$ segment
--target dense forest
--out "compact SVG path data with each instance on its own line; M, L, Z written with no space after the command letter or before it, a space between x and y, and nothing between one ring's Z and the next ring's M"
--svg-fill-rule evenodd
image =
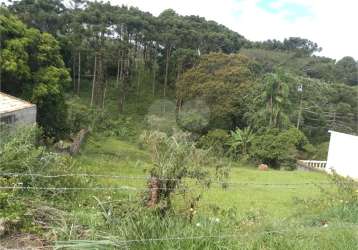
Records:
M313 55L321 49L317 44L306 39L294 37L279 41L250 42L239 34L215 22L196 16L180 16L172 10L166 10L157 17L132 7L113 6L109 3L74 1L69 4L58 0L45 1L15 1L11 6L1 8L2 91L26 98L37 104L39 111L38 121L48 135L58 137L65 136L69 129L66 125L67 114L64 93L80 94L82 85L91 82L91 94L90 107L103 107L108 81L115 78L117 88L109 91L117 91L118 112L124 112L126 97L131 90L141 88L143 84L151 85L152 94L160 93L164 97L176 91L177 106L182 106L189 98L203 98L213 110L210 122L200 134L216 128L231 129L249 127L258 130L263 127L284 128L296 126L317 143L327 139L327 129L357 133L357 62L351 57L345 57L338 61ZM199 71L206 75L202 78L195 74ZM217 70L219 74L205 74Z
M67 171L75 171L77 166L69 156L54 156L51 151L57 151L67 142L71 142L78 132L85 128L93 135L89 140L94 148L104 147L95 143L105 138L114 138L138 144L139 150L125 145L136 157L143 148L147 150L140 158L147 159L147 153L151 155L149 193L146 207L158 207L160 216L152 220L158 223L173 206L173 191L182 187L185 178L209 185L208 176L213 171L220 182L228 178L228 165L242 163L254 165L263 163L274 169L293 170L297 159L312 159L325 160L329 138L328 129L358 135L358 61L350 56L337 60L317 55L323 48L306 38L292 37L283 40L251 41L240 34L216 22L197 16L183 16L169 9L156 16L133 7L114 5L108 2L77 0L19 0L0 6L0 91L25 99L37 105L37 121L40 129L31 128L20 132L15 139L3 132L0 144L0 171L5 172L39 172L51 175L66 175ZM72 176L51 183L28 177L21 179L24 184L38 187L72 185L84 186L94 180L80 180ZM0 196L0 210L7 207L11 216L26 213L26 199L22 196L17 201L21 209L9 203L16 196L10 192ZM100 162L99 158L92 159L94 154L87 145L79 162ZM131 222L123 220L120 227L133 229L125 238L136 236L138 228L131 227ZM19 180L0 176L0 183L10 186ZM54 197L54 193L42 191L38 194L44 200ZM188 203L193 212L200 198L199 194ZM124 218L131 207L121 207L119 217ZM55 193L61 201L76 197ZM106 226L111 227L109 215L104 214ZM219 247L212 242L201 249ZM25 219L23 228L34 230ZM213 166L213 170L203 170L202 165ZM117 152L111 152L106 156L117 157ZM177 221L175 228L184 226ZM105 203L98 202L103 210ZM190 213L189 222L194 217ZM63 235L59 238L72 238ZM22 155L28 155L21 161Z

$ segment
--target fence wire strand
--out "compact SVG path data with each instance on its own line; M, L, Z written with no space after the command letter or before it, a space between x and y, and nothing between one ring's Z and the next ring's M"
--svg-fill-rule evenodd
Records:
M152 178L149 176L131 176L109 175L95 174L79 173L75 173L56 175L46 175L34 173L0 173L0 176L5 177L27 177L50 178L73 177L96 178L122 179L129 180L149 180ZM288 183L272 183L250 182L243 182L219 181L211 179L207 179L208 182L213 184L230 185L240 185L244 186L248 185L257 186L289 186L312 185L332 185L336 183L331 182L310 182ZM181 181L184 179L170 178L164 178L156 177L157 180L166 181Z

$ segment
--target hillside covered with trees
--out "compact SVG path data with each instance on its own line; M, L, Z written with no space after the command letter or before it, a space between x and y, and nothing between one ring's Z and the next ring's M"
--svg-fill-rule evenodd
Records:
M216 22L197 16L183 16L169 9L156 16L133 7L119 6L104 2L76 0L19 0L0 7L0 91L29 101L37 105L37 127L13 129L1 124L0 159L0 184L4 189L0 194L0 241L20 232L36 235L45 241L57 241L59 248L88 249L99 246L116 249L128 247L126 240L162 237L169 226L174 233L186 232L186 238L209 222L206 233L236 233L251 234L257 230L275 230L275 221L265 220L272 214L275 219L285 218L303 226L313 227L326 222L331 215L336 226L343 221L356 226L358 206L355 190L357 184L334 176L330 183L338 189L323 198L318 191L303 187L305 197L280 207L284 212L277 212L274 206L268 205L269 213L243 210L248 208L238 202L236 208L229 206L230 202L214 198L227 196L234 200L236 193L231 190L230 181L259 181L261 186L269 180L305 183L300 178L325 183L329 177L315 173L296 173L296 159L309 159L325 160L329 138L328 129L358 135L358 60L349 56L337 60L317 55L323 48L314 42L301 37L290 37L284 40L250 41L240 34ZM313 247L291 235L285 236L268 234L269 241L260 236L239 246L232 240L218 242L208 239L201 245L195 245L191 240L183 241L183 248L207 249L267 249L280 249ZM66 153L80 131L86 131L89 135L78 155L70 155ZM263 202L257 204L264 207L266 199L275 199L281 195L269 187L272 196L263 197L262 190L243 189L247 197L251 193ZM105 185L115 185L114 194L105 189L104 197L97 193L89 198L86 190L98 190L109 188ZM338 247L356 246L357 236L350 232L342 232L347 238L347 244ZM157 242L150 249L169 249L174 247L171 242L163 243ZM253 166L268 164L267 180ZM293 210L297 207L310 208L303 219ZM136 189L143 191L136 195L128 195L130 183ZM284 199L294 199L298 194L285 190ZM77 218L68 227L66 217L69 213ZM134 249L148 249L140 242L133 242ZM121 181L121 175L131 176L133 183ZM336 242L332 231L326 235L328 242ZM345 195L344 203L337 206L332 204ZM136 178L143 175L143 170L149 177L136 182ZM208 209L199 204L203 201L211 204ZM325 249L323 240L317 249ZM126 191L118 191L120 187L127 187ZM84 218L86 214L93 216L88 220ZM286 222L282 219L279 224L283 226ZM204 213L195 216L196 211Z
M188 97L201 97L194 74L194 91L189 91L190 74L204 68L216 67L224 77L209 74L201 81L212 83L207 88L219 96L209 105L220 105L223 99L231 103L221 115L226 116L227 120L220 125L212 123L207 127L205 132L214 128L234 129L248 126L256 128L268 125L287 127L298 123L307 136L319 141L328 129L350 132L357 132L357 103L355 99L357 82L357 62L352 58L347 56L338 61L313 55L322 49L316 44L306 39L298 38L289 38L281 41L250 42L241 35L217 23L195 16L180 16L172 10L166 10L157 17L134 8L113 6L108 3L74 1L69 5L62 2L52 1L17 1L7 8L2 8L2 55L4 63L2 73L2 90L17 96L21 96L38 104L40 113L39 121L49 135L63 136L66 127L55 127L61 124L65 126L66 106L63 99L64 91L79 95L84 84L91 84L91 107L103 107L108 81L115 78L117 91L118 112L124 112L126 95L135 88L138 93L143 84L151 85L152 93L166 97L184 82ZM240 79L240 72L235 73L236 68L228 69L226 55L236 53L249 59L244 64L251 69L250 79ZM264 117L251 117L259 111L269 107L266 99L272 99L271 116L275 111L282 121L275 121L272 125L263 123ZM215 88L220 88L220 83L227 85L227 91L234 95L237 100L230 100L225 91L218 93ZM237 110L240 100L239 95L250 96L250 101ZM246 81L247 88L235 94L240 81ZM179 87L177 91L177 100L182 106L184 100ZM54 105L46 105L45 95L51 95ZM51 121L46 117L49 113L58 115ZM217 61L215 66L210 64L210 58ZM214 56L210 53L221 53ZM303 92L297 91L298 86ZM275 103L279 98L281 103ZM47 106L46 112L42 106Z

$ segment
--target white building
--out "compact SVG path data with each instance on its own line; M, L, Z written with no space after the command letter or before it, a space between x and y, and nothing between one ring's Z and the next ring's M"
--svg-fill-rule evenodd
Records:
M32 104L28 102L6 94L1 92L0 93L0 123L3 123L11 125L20 124L32 124L36 123L36 105Z
M327 163L325 168L327 172L331 172L333 170L338 174L345 177L350 177L354 179L358 179L358 136L332 131L328 131L331 135L330 140L327 159Z

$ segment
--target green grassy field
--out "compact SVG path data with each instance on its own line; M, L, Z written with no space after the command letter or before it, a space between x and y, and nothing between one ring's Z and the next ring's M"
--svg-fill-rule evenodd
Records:
M135 249L283 249L354 249L358 242L357 227L349 221L344 221L335 214L330 221L330 214L321 214L316 211L309 213L300 200L319 200L322 195L321 189L334 189L334 185L311 185L306 183L330 183L330 177L325 174L316 172L286 171L273 170L265 171L258 171L256 167L239 163L234 163L230 172L228 188L223 189L217 184L213 184L209 189L195 189L202 192L202 196L192 223L185 222L181 217L173 216L166 219L154 218L144 210L133 217L122 218L107 225L104 221L103 209L94 200L94 196L101 201L103 206L109 208L105 204L111 204L112 209L123 209L112 204L118 203L125 204L137 203L142 192L122 191L111 191L84 193L78 200L79 207L72 210L72 214L76 219L76 223L88 226L90 234L86 236L87 241L78 240L70 241L76 236L68 237L65 243L58 242L59 246L68 244L76 249L92 249L97 246L106 249L128 248ZM146 168L150 167L150 158L148 153L136 144L111 137L105 138L90 137L81 152L76 158L80 165L81 172L114 176L126 176L130 177L147 176ZM125 186L138 188L143 191L146 187L146 179L120 179L105 177L93 179L95 185L109 187ZM149 238L193 237L202 235L211 236L207 239L169 240L146 242ZM140 239L144 242L125 243L116 246L116 237L130 239ZM178 202L175 207L179 213L184 211L185 205ZM112 239L107 242L100 243L99 238L103 238L99 233L106 234L106 239ZM212 218L220 220L216 225ZM322 221L328 222L328 227ZM236 211L232 215L230 211Z
M305 183L325 183L329 182L328 176L322 173L297 171L281 171L277 170L261 171L257 170L254 166L245 165L238 163L234 163L230 170L229 178L227 181L229 184L228 188L223 189L220 184L214 183L208 188L203 191L203 197L200 203L204 204L202 210L207 205L214 204L222 208L236 208L240 211L244 212L249 211L253 208L259 208L265 211L266 215L277 217L286 217L291 215L295 212L293 208L296 198L300 199L317 198L321 193L319 188L327 188L327 185L323 184L311 185ZM147 176L146 170L151 164L149 155L146 151L139 148L139 146L132 143L112 138L101 139L90 137L77 159L80 162L82 171L94 174L110 175L135 177L138 176ZM146 184L144 179L131 179L97 178L96 180L100 185L107 186L130 186L144 188Z

